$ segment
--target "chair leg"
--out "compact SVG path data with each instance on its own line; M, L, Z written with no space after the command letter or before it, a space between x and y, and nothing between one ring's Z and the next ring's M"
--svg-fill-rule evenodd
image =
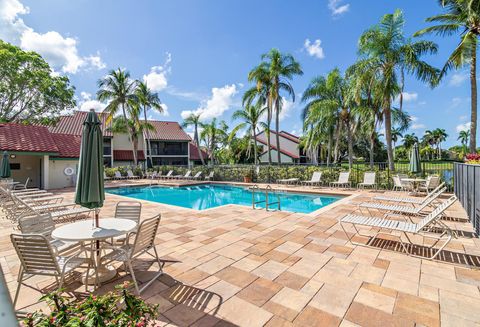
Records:
M133 268L130 260L125 264L127 264L129 271L132 277L133 282L138 295L140 295L140 291L138 287L138 283L137 283Z
M16 292L13 303L13 307L15 308L16 304L20 290L21 285L23 281L23 278L24 272L22 268L20 268L20 272L18 277L17 280L18 284Z

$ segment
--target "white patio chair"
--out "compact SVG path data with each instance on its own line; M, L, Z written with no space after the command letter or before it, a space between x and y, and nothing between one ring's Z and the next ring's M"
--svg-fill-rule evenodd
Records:
M180 179L189 179L191 175L192 171L190 170L188 170L185 175L177 175L177 178Z
M334 186L351 187L351 184L349 180L350 172L340 172L339 176L338 181L330 183L330 187Z
M214 179L214 171L211 171L208 176L205 177L205 180L209 181L213 181Z
M277 180L277 183L284 184L294 184L299 182L299 179L297 178L289 178L287 179L281 179Z
M160 178L165 179L170 179L174 177L172 174L173 174L173 170L169 170L171 171L168 171L168 173L162 177Z
M439 184L440 186L441 181L440 177L435 175L431 175L433 176L428 176L426 182L420 185L419 184L418 191L428 193L426 194L430 193L430 191L438 187Z
M374 172L365 172L364 176L364 180L363 182L358 184L358 188L360 188L371 187L376 189L377 188L376 179L376 173Z
M118 171L115 171L114 175L115 173L114 179L126 179L126 177L121 175L122 174Z
M133 280L136 291L139 294L158 278L163 273L162 269L163 265L160 260L154 243L161 217L160 214L154 217L143 221L138 227L133 244L129 244L128 238L126 244L116 247L107 245L102 248L107 249L111 249L111 252L102 257L102 263L107 264L114 261L118 261L123 263L124 268L128 270ZM139 288L132 263L138 257L146 253L155 258L159 266L159 272L155 274L152 279L140 288ZM153 250L153 254L148 251Z
M394 183L393 190L394 191L412 191L414 190L414 186L413 183L406 181L402 181L401 177L398 175L392 177Z
M190 178L193 180L199 180L201 179L202 171L197 172L193 177Z
M388 211L399 214L408 215L412 216L421 214L425 208L426 209L429 206L442 194L446 191L446 187L440 189L435 193L434 193L429 197L424 200L419 206L411 206L388 204L383 203L379 202L371 202L361 203L358 208L374 209L382 211Z
M131 170L127 170L127 179L138 179L141 177L139 176L135 176Z
M27 189L29 181L30 181L30 177L27 177L27 178L24 184L18 183L20 184L17 184L12 188L17 189Z
M372 199L380 201L389 202L406 203L414 205L415 204L421 204L428 199L431 195L435 193L442 188L445 184L446 183L442 183L439 185L431 192L424 197L405 197L383 196L377 196Z
M86 263L87 263L86 270L87 268L86 276L88 279L91 263L85 248L82 248L78 251L68 256L58 256L48 240L45 236L36 234L10 234L11 241L21 262L21 266L17 280L18 284L14 299L13 305L15 306L20 292L20 287L28 279L34 275L54 276L58 284L58 289L62 288L65 280L65 276ZM85 259L79 256L84 253L86 255ZM84 288L87 292L87 283Z
M310 186L316 185L320 185L321 183L322 172L320 171L314 171L312 175L311 180L301 182L305 185L312 185Z
M353 214L349 214L345 216L340 220L340 224L350 242L355 245L366 246L374 243L374 241L379 235L384 234L398 239L404 251L409 255L424 258L423 256L419 256L409 250L402 237L390 233L386 234L383 230L388 230L394 232L399 232L404 235L410 244L414 245L408 234L418 235L436 240L427 248L432 249L441 241L445 242L427 259L434 259L448 244L452 238L453 234L452 230L446 224L440 221L445 211L457 200L456 196L452 196L438 206L430 213L417 223L378 218ZM374 231L379 230L366 244L353 241L353 237L347 231L345 224L352 224L356 234L361 236L370 238L370 235L364 235L359 232L358 226L363 226L373 228ZM435 233L435 227L441 228L442 234Z
M19 230L24 234L37 234L45 236L49 241L56 254L60 254L64 252L70 251L75 248L80 246L81 244L77 242L67 242L59 240L56 240L51 237L51 233L53 232L56 227L54 222L50 214L46 213L40 214L31 213L18 218L18 224Z
M133 221L138 224L140 220L142 207L142 203L138 201L120 201L116 204L114 217L120 219L128 219ZM128 236L121 236L112 240L116 242L124 243ZM135 233L136 229L131 232L131 233Z

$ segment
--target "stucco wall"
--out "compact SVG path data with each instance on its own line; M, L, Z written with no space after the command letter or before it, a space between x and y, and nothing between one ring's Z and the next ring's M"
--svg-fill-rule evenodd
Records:
M115 134L112 140L112 146L114 150L131 150L133 149L132 144L127 134ZM138 150L144 150L143 139L144 138L140 135L139 134L138 143Z
M281 154L281 159L282 163L293 163L293 159L290 157L283 154ZM260 162L265 163L269 162L268 161L268 152L263 153L265 154L260 155ZM272 161L274 163L278 162L277 161L277 151L272 149L271 151Z
M64 171L66 167L72 168L76 171L78 163L78 160L49 160L49 188L52 189L71 187L75 186L76 178L76 172L74 175L70 176L65 175Z
M30 180L28 186L31 187L40 187L41 179L41 175L40 171L41 167L41 163L43 156L27 155L17 154L15 158L10 158L10 163L20 163L20 170L11 169L12 177L16 182L24 183L29 176Z

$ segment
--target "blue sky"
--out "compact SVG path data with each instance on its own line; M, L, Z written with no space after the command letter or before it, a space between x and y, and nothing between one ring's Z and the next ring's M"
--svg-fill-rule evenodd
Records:
M248 86L247 72L260 61L260 55L273 47L293 54L302 66L305 75L294 78L293 83L298 99L293 103L287 100L281 123L282 129L299 134L302 126L300 115L302 105L298 100L311 79L336 67L344 70L357 59L357 39L362 32L379 21L383 14L392 12L397 8L403 9L406 20L405 33L409 35L426 25L423 19L441 11L435 1L329 0L260 0L194 0L174 1L78 0L74 1L56 0L0 0L0 38L30 50L40 52L58 72L67 74L76 88L79 108L87 109L93 107L100 110L104 104L95 101L96 81L110 70L119 67L127 68L134 78L145 79L158 91L167 108L168 115L151 114L152 118L179 121L189 112L200 110L206 120L216 117L224 119L230 124L231 113L240 108L242 94ZM415 118L410 131L421 137L425 129L445 128L450 136L447 145L455 144L459 130L468 122L470 103L468 71L451 72L441 85L435 89L407 77L405 109ZM439 44L439 55L427 59L432 64L440 67L457 43L456 37L442 39L429 37Z

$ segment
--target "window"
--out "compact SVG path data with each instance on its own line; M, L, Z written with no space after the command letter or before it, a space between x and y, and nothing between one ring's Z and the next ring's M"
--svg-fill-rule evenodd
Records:
M110 157L105 157L103 158L104 164L104 166L109 167L113 166L112 165L112 158Z
M21 169L20 163L10 163L10 169L13 170L20 170L20 167Z
M104 138L103 141L103 155L106 156L111 156L112 153L111 140L110 138Z
M152 155L187 155L188 153L188 143L186 142L169 142L155 141L151 141Z

